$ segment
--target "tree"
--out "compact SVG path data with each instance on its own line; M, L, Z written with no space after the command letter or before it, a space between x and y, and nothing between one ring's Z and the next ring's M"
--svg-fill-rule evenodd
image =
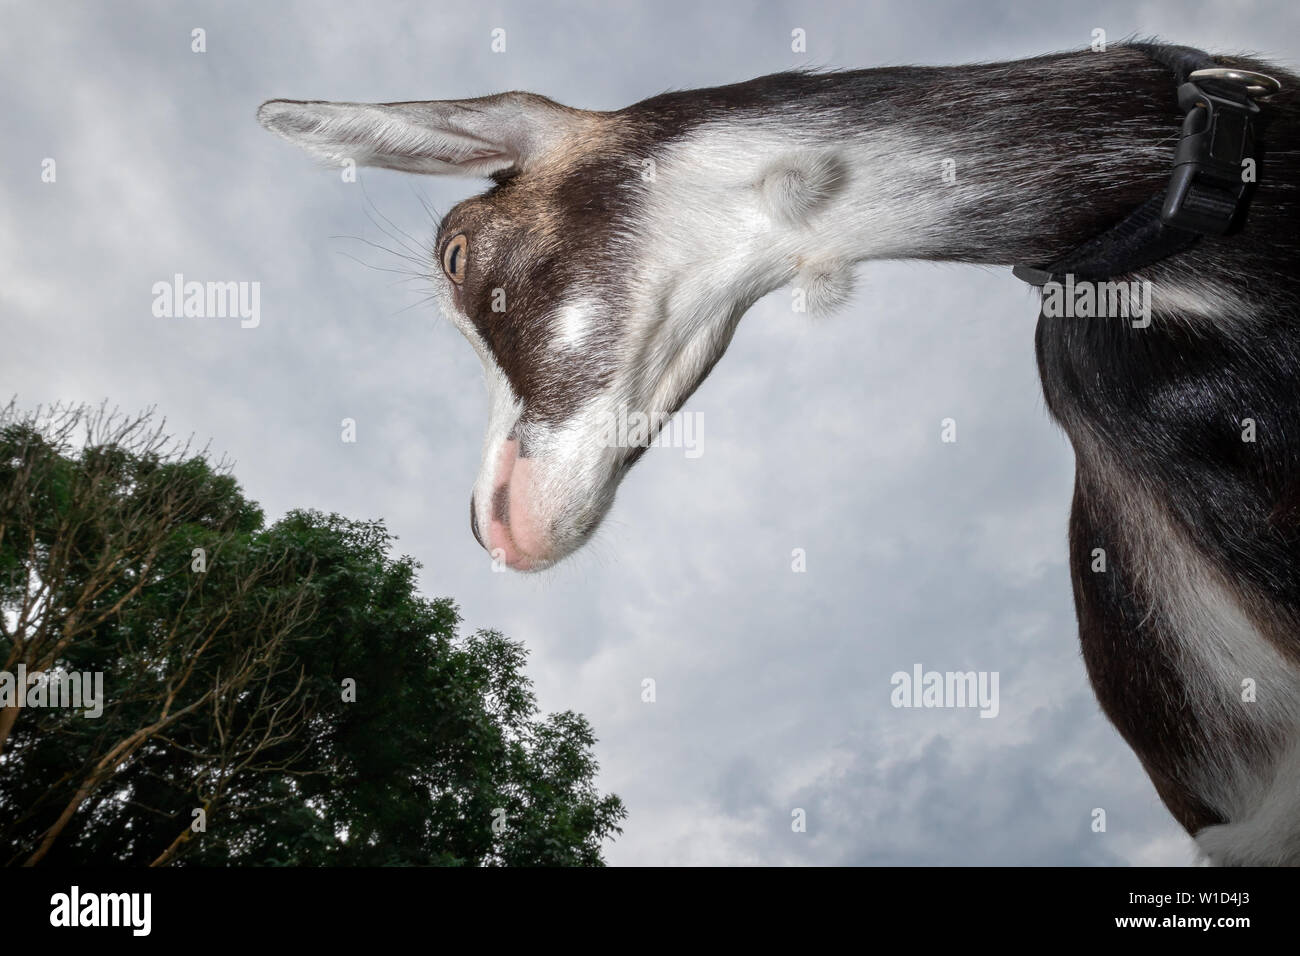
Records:
M22 667L55 683L71 674L101 674L102 713L89 719L86 708L6 706L0 685L0 859L13 863L252 865L600 865L603 842L620 832L623 804L596 789L592 730L582 716L566 712L541 718L526 675L524 647L490 630L461 636L455 604L418 595L416 562L392 556L393 539L382 523L296 510L270 526L222 465L169 440L149 413L132 418L77 406L21 415L12 402L0 415L0 676Z

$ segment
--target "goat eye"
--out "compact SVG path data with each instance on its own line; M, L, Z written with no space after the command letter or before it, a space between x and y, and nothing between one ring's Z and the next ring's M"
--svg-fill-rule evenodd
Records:
M442 265L447 275L453 282L460 284L464 282L466 264L468 253L468 238L463 234L458 234L447 242L442 252Z

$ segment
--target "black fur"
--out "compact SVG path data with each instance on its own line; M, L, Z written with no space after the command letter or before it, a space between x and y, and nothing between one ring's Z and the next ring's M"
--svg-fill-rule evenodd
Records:
M1297 274L1300 260L1296 229L1300 139L1296 77L1266 64L1232 59L1231 63L1281 78L1285 91L1263 104L1259 184L1242 230L1232 237L1202 240L1198 246L1141 273L1157 284L1177 284L1192 278L1220 286L1254 309L1251 315L1189 316L1184 322L1158 317L1149 328L1133 328L1126 319L1040 318L1035 341L1047 407L1073 439L1080 460L1070 532L1071 564L1085 661L1104 710L1142 759L1168 808L1190 833L1224 819L1204 803L1186 771L1211 748L1229 746L1249 760L1278 742L1252 739L1246 726L1202 727L1176 668L1177 634L1151 607L1125 551L1115 502L1108 500L1108 481L1095 470L1121 466L1156 492L1180 529L1226 577L1267 598L1268 605L1246 609L1268 625L1261 629L1285 656L1300 661L1300 369ZM1110 566L1106 574L1092 573L1090 552L1106 547ZM1243 419L1257 422L1257 442L1242 441ZM1105 448L1107 463L1089 462L1095 441ZM1225 702L1240 690L1223 687Z

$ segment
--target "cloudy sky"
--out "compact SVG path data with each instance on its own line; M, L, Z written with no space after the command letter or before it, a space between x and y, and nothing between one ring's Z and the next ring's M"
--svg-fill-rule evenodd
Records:
M1099 26L1114 40L1135 32L1219 50L1255 50L1295 68L1300 6L1272 2L926 3L445 3L421 2L70 4L7 2L0 40L0 397L30 405L60 399L159 407L175 433L200 435L233 459L244 489L274 517L295 506L384 519L423 568L422 589L458 600L469 627L493 627L526 642L542 707L586 713L600 738L601 786L623 796L631 817L607 855L613 864L1182 864L1194 859L1190 842L1164 811L1136 760L1097 709L1080 660L1064 552L1073 455L1044 412L1033 359L1034 296L1005 270L910 263L865 266L852 304L830 320L804 321L777 295L750 310L727 356L687 406L705 422L702 456L655 448L633 470L596 542L543 576L496 573L468 530L467 511L487 410L479 362L457 332L387 271L397 263L359 240L385 241L368 213L422 238L433 233L420 196L440 212L482 187L472 180L430 180L371 170L351 185L261 129L253 116L269 97L371 101L465 97L523 88L584 108L616 108L668 89L715 85L802 65L847 67L1008 59L1086 45ZM152 285L177 273L196 279L261 282L261 322L154 318ZM890 676L914 667L999 672L1000 713L893 708ZM939 421L958 419L958 443L940 443ZM341 419L357 420L357 443L340 442ZM807 54L789 51L793 28L807 31ZM1092 808L1107 810L1106 833L1091 832ZM507 52L491 52L491 30L506 29ZM193 28L206 30L207 53L191 52ZM792 549L806 550L807 572L791 572ZM41 182L43 159L56 159L57 182ZM807 832L792 832L793 809L806 811ZM642 702L643 679L655 679L657 701Z

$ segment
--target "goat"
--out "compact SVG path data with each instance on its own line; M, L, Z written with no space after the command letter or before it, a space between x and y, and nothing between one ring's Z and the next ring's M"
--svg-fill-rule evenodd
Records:
M471 527L479 542L516 570L547 568L589 539L646 443L609 441L608 422L631 409L656 422L679 409L722 356L742 315L760 296L789 283L804 291L810 311L826 311L849 298L855 264L866 259L908 258L992 265L1059 262L1089 237L1104 235L1165 191L1184 113L1169 57L1183 48L1130 43L1108 49L961 67L782 73L719 88L669 92L613 112L585 112L524 91L466 100L366 104L272 100L259 109L262 125L325 160L421 173L490 176L494 186L450 209L437 230L440 306L481 357L492 399L482 464L471 500ZM1296 327L1300 132L1296 76L1249 58L1217 57L1217 67L1279 76L1283 91L1257 106L1257 182L1245 221L1230 235L1202 235L1125 267L1112 277L1150 289L1143 322L1102 312L1086 318L1048 309L1048 281L1036 333L1036 349L1047 408L1071 440L1077 464L1068 546L1083 657L1101 707L1139 757L1163 802L1212 863L1300 864L1300 327Z

